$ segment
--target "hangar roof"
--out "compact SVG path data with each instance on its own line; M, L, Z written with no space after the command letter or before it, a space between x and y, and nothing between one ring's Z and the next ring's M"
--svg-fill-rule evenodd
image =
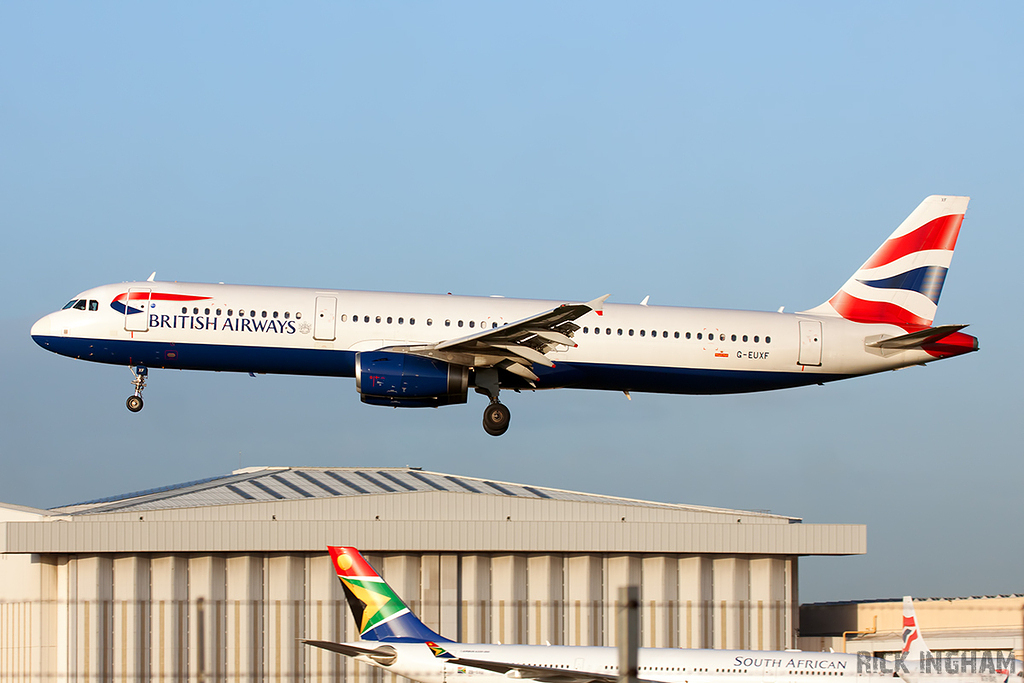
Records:
M576 501L716 513L732 515L739 513L786 523L800 522L799 518L776 515L760 511L751 512L701 506L654 502L432 472L410 467L371 468L365 467L250 467L215 477L97 499L51 509L50 513L75 515L141 511L261 502L398 493L440 491L545 500Z
M0 515L0 553L172 553L321 552L326 544L345 544L379 552L518 553L618 553L739 554L770 556L863 554L866 550L866 530L862 524L805 524L798 518L760 512L638 500L426 471L417 468L263 467L238 470L226 475L62 506L29 518Z

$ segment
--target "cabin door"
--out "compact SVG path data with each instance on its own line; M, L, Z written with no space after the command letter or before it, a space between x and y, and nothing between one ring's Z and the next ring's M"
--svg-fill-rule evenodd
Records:
M148 331L151 289L136 288L128 290L124 304L125 310L125 331L136 331L143 332Z
M800 347L798 364L806 366L820 366L822 353L822 337L821 333L822 327L820 321L816 321L800 320L799 325Z
M327 341L333 341L336 337L336 319L337 299L333 296L316 296L314 328L313 334L314 340Z

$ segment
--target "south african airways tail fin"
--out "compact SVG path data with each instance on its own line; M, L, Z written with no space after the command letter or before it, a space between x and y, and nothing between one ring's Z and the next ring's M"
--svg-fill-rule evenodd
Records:
M932 195L926 198L853 275L831 299L806 313L810 314L836 316L860 323L889 323L903 326L908 332L930 327L935 317L939 299L970 197Z
M356 548L328 546L328 550L358 628L361 640L391 642L423 642L434 641L451 642L426 626L413 614L402 600L368 563Z

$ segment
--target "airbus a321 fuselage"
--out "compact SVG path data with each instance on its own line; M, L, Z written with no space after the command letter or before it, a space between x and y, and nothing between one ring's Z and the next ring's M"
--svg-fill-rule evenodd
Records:
M466 402L470 387L491 399L483 419L486 432L497 436L507 431L511 414L499 400L499 390L564 388L686 394L722 394L763 391L817 384L909 366L976 351L977 339L959 331L966 325L931 326L969 198L935 195L925 199L831 299L799 314L605 303L607 295L582 304L505 298L168 282L150 280L100 286L78 294L64 308L40 319L31 329L32 338L45 349L73 358L130 367L136 391L126 400L129 411L140 411L149 368L353 377L363 403L396 407L435 407Z

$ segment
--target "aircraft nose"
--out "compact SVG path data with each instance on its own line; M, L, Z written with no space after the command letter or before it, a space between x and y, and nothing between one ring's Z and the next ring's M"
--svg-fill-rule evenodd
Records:
M42 338L51 334L51 314L43 317L37 321L32 325L30 333L34 341L41 344Z

